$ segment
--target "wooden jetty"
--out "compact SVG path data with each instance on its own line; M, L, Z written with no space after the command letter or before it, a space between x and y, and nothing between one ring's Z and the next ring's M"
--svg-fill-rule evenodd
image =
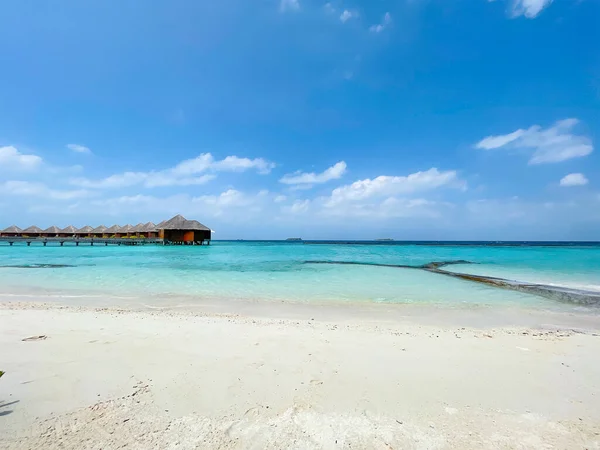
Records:
M114 225L108 228L102 225L95 228L89 225L79 228L70 225L64 228L52 226L44 230L36 226L31 226L23 230L15 225L0 231L0 244L12 246L18 244L30 246L33 244L46 246L51 245L63 246L68 245L76 246L83 245L99 245L103 246L114 245L134 246L141 245L209 245L212 237L212 230L196 220L186 220L181 214L162 222L157 225L151 222L139 224L135 226L129 225L122 226Z

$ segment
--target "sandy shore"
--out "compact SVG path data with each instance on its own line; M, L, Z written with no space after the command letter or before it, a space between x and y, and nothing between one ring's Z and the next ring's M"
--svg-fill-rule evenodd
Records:
M7 373L0 381L0 448L5 449L196 449L230 448L241 449L369 449L600 448L600 317L538 313L516 314L523 320L515 325L482 324L467 313L461 324L460 310L432 315L407 313L399 308L385 314L348 309L338 317L328 309L309 308L260 314L226 315L60 308L0 303L0 369ZM47 337L23 342L24 338L41 335Z

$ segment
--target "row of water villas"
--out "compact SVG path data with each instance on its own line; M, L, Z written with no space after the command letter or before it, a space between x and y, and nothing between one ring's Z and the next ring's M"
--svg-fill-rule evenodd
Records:
M11 246L14 242L26 241L28 245L32 242L40 241L45 244L50 241L58 241L62 245L66 242L73 242L78 243L82 241L97 242L108 244L118 244L133 245L149 243L159 243L167 245L195 245L210 244L212 230L196 220L187 220L180 214L171 219L155 224L151 222L123 226L115 225L108 227L101 225L97 227L87 226L77 228L71 225L64 228L53 226L43 229L34 225L24 229L19 228L15 224L0 231L0 241L8 242Z
M153 223L135 225L133 226L129 225L121 226L115 225L108 227L102 225L95 228L88 226L77 228L71 225L64 228L53 226L43 230L36 226L32 226L22 229L14 225L2 230L0 234L3 237L21 237L25 238L32 237L59 238L59 237L72 238L127 238L131 237L136 238L158 238L158 230Z

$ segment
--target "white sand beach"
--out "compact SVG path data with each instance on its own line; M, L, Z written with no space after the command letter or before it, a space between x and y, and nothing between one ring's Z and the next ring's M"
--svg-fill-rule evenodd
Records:
M21 303L2 303L0 307L0 369L7 372L0 381L0 448L5 449L387 449L573 449L600 449L600 317L537 312L519 313L517 325L478 322L473 313L459 310L429 314L378 305L341 309L279 305L241 314L147 312L66 308ZM36 335L44 338L23 341Z

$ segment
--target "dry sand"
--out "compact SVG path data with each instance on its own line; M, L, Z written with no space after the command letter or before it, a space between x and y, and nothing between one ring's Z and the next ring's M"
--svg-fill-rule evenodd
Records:
M527 327L477 325L460 322L460 310L452 311L445 322L439 310L435 320L423 320L424 314L408 314L401 308L375 313L347 308L337 319L331 311L305 308L292 313L284 309L265 316L247 314L239 316L62 308L0 303L0 368L7 373L0 381L0 448L5 449L341 449L551 449L600 449L600 321L599 317L549 313L518 313ZM45 339L22 341L43 334Z

